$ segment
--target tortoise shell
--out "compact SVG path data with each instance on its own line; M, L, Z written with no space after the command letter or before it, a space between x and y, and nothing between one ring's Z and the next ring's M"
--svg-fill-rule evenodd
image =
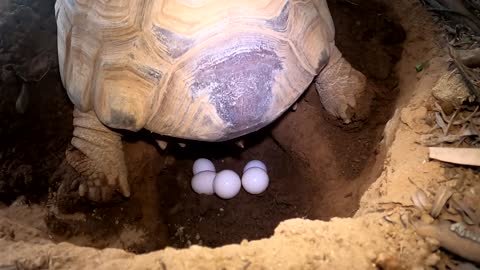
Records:
M219 141L231 139L262 128L276 119L296 101L323 67L328 63L329 55L334 42L334 26L325 0L237 0L233 1L213 0L57 0L55 7L58 31L58 48L60 71L63 83L73 104L82 111L94 110L100 121L108 127L135 131L145 128L158 134L182 138L207 141Z

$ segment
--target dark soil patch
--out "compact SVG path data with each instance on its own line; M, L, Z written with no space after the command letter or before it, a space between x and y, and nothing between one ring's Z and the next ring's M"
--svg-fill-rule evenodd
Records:
M72 107L62 86L56 62L52 64L48 73L40 82L32 84L28 87L29 101L26 112L22 114L16 112L15 107L16 99L20 92L22 82L15 74L21 66L29 63L34 57L42 52L46 52L52 54L56 54L56 28L52 0L42 1L17 1L2 1L0 12L0 138L0 201L10 203L22 194L28 201L37 202L46 198L48 190L48 179L62 160L66 146L70 139L72 130Z

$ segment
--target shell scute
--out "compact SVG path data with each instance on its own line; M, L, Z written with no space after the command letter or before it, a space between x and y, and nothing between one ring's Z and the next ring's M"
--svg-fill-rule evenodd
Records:
M85 111L93 109L101 121L109 127L136 130L145 127L151 131L165 135L191 139L213 141L230 139L261 128L274 120L295 102L318 73L328 62L334 34L333 25L325 0L238 0L234 1L212 0L120 0L116 1L98 0L57 0L57 24L59 28L59 55L62 78L70 97L77 107Z

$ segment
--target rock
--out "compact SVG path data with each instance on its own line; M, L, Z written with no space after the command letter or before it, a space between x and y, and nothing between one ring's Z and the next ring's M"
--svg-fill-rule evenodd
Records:
M437 99L444 110L447 111L452 107L457 108L461 106L465 101L475 101L475 96L471 95L464 83L461 75L457 73L446 73L438 80L436 84L432 90L432 95Z

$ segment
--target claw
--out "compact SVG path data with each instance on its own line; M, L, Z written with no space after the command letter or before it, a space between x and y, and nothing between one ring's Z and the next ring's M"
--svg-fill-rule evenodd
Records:
M240 140L234 143L239 147L243 149L245 148L244 144L244 140Z
M124 177L120 177L118 183L120 190L121 193L126 197L130 197L131 194L129 184L126 178Z
M80 196L83 197L86 195L88 189L86 185L84 184L80 184L78 190Z
M24 83L22 85L21 91L18 97L17 98L15 106L17 113L21 114L25 113L26 110L29 102L29 93L27 89L27 85L28 84Z
M157 143L162 150L165 150L168 145L169 144L165 141L161 140L156 140Z

